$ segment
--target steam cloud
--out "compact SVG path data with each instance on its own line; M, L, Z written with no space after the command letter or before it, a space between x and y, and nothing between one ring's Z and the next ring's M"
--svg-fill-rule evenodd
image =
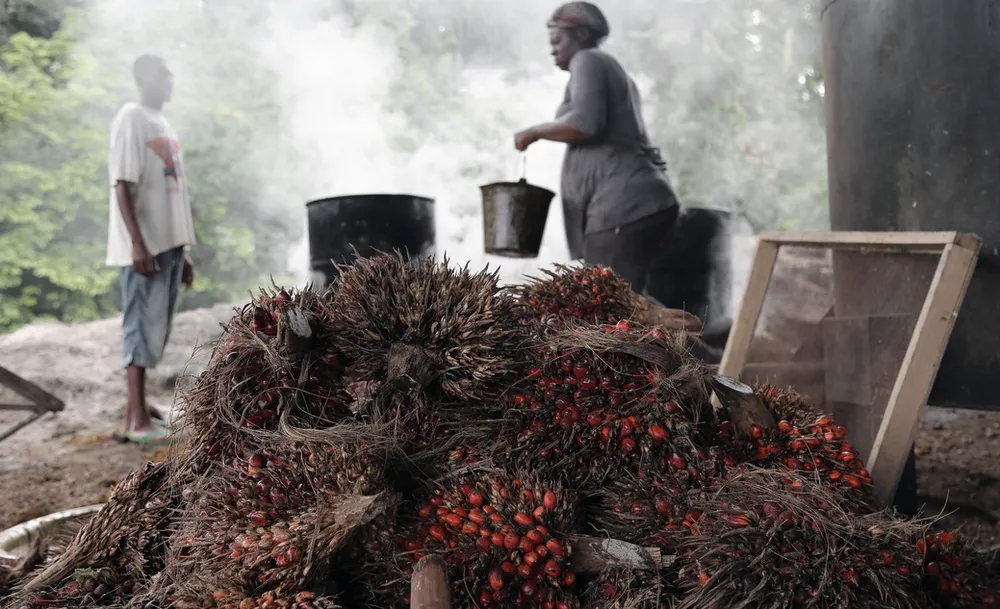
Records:
M254 66L277 74L281 112L271 132L261 134L257 146L276 154L260 154L260 176L267 203L305 221L304 201L343 194L392 191L436 198L438 254L477 268L485 263L502 264L502 279L510 281L540 266L568 260L558 197L553 203L539 260L488 259L483 253L479 185L514 178L518 156L512 145L514 131L551 118L562 96L567 76L551 66L544 24L555 4L518 0L488 4L479 0L416 0L405 3L423 27L437 27L442 35L465 23L468 50L459 81L433 82L429 85L458 91L457 111L441 118L413 148L401 152L394 139L409 129L412 118L392 108L392 81L404 68L401 49L381 30L356 25L356 12L383 13L390 22L399 6L387 0L280 0L170 0L169 6L132 0L92 0L89 34L80 44L99 58L111 45L133 57L142 52L163 53L177 74L176 104L166 110L183 139L187 119L212 100L186 98L185 80L212 62L191 49L212 49L205 41L214 31L203 23L209 10L241 15L246 45ZM666 58L685 72L686 89L703 95L669 97L669 116L653 116L652 98L667 95L654 90L658 75L636 73L627 20L630 10L656 3L677 32L697 31L695 3L683 0L607 0L600 5L613 23L608 49L620 57L649 98L644 105L653 138L670 162L672 182L702 196L701 204L725 206L734 196L753 197L752 174L737 169L727 175L707 175L676 157L672 145L657 133L656 122L687 119L715 82L739 73L739 56L722 65L708 65L684 56ZM824 171L822 124L806 122L791 113L765 125L749 125L735 136L748 145L779 151L771 156L793 172ZM562 146L543 142L528 150L528 181L558 192ZM276 262L276 272L286 265L301 278L307 274L308 258L304 234L287 261ZM127 66L108 66L121 71L123 92L129 87ZM747 53L760 42L746 38ZM281 151L294 151L294 157L281 157ZM746 32L732 32L742 40Z

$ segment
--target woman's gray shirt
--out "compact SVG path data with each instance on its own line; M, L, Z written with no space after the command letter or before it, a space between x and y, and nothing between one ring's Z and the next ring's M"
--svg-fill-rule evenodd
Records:
M585 143L569 145L563 161L561 193L571 258L582 258L584 235L620 226L669 209L678 204L666 174L666 165L659 153L650 143L641 112L641 102L637 87L616 59L600 49L589 49L576 52L569 66L570 78L563 102L557 112L557 119L567 121L588 138Z

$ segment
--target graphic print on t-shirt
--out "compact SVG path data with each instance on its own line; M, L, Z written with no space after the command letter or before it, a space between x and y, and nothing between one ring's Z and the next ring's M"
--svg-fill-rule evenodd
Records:
M180 146L178 140L168 137L157 137L148 141L147 144L164 163L164 176L173 178L176 180L182 177L181 164L179 160L180 156Z

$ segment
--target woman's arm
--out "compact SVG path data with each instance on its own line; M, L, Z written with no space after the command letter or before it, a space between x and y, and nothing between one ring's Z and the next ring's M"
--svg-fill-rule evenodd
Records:
M538 140L545 140L572 144L585 142L590 138L565 119L561 118L554 121L534 126L515 134L515 145L518 150L522 151Z
M557 120L536 125L518 133L515 137L515 146L522 151L536 141L543 140L573 144L584 143L598 136L605 129L607 114L607 75L600 57L588 51L580 51L570 63L570 79L569 88L570 110Z

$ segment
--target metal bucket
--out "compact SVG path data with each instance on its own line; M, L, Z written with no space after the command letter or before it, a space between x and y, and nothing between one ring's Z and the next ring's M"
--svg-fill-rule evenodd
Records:
M53 513L20 524L0 532L0 559L6 559L15 560L27 554L31 545L32 539L35 534L52 534L69 533L74 525L82 526L98 511L102 508L105 504L95 504Z
M354 258L354 248L363 257L374 255L377 251L390 252L400 250L414 257L429 257L435 255L435 227L434 200L426 197L402 194L363 194L325 198L307 203L311 269L322 277L326 286L338 277L335 263L350 263Z
M489 184L481 187L483 203L484 245L486 254L517 258L534 258L538 256L544 232L550 205L555 193L544 188L530 184L523 178L516 182L504 182Z

